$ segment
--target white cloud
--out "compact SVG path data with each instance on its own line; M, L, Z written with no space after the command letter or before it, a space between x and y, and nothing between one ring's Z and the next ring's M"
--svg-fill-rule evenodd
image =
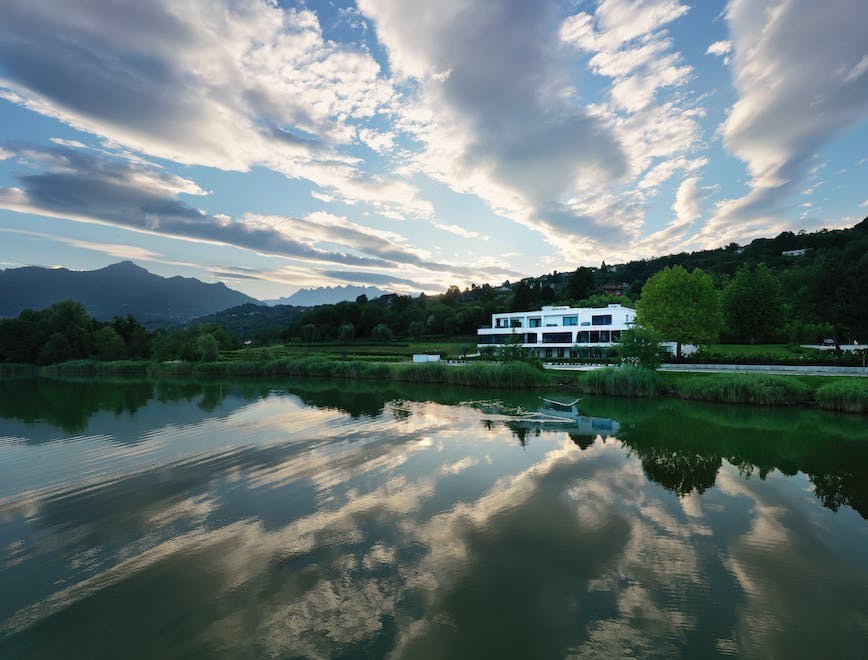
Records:
M868 34L866 21L853 19L864 13L864 3L859 0L840 0L833 11L810 0L789 0L782 2L767 0L731 0L726 15L733 41L733 76L738 98L721 129L726 148L745 163L751 178L749 191L744 197L721 201L714 217L705 227L700 238L707 245L720 243L721 231L738 238L740 232L770 232L781 227L792 228L779 215L787 197L797 194L815 153L834 136L864 120L868 107L868 78L859 73ZM829 75L838 70L842 75Z
M718 56L724 56L731 52L733 45L731 41L723 40L714 42L707 47L706 54Z
M430 205L418 199L416 189L406 182L387 182L364 175L358 157L346 155L346 147L361 141L378 152L390 148L391 136L368 127L379 115L388 117L395 92L373 57L365 49L324 39L316 14L306 9L286 9L258 0L236 0L218 5L209 0L191 0L182 4L164 0L123 7L84 0L50 0L40 3L21 3L5 7L0 32L0 57L7 62L5 79L0 80L0 96L135 151L180 163L243 171L259 164L291 177L312 180L333 195L368 204L392 216L430 215Z
M556 2L476 4L450 0L420 11L419 5L392 0L362 0L359 8L374 22L381 42L387 47L392 71L412 82L407 88L419 91L405 100L397 126L423 145L424 152L412 155L415 162L406 172L422 172L460 192L477 194L495 211L538 230L557 245L563 242L564 234L554 236L549 229L553 223L566 229L568 238L584 237L591 226L609 230L601 220L576 216L570 224L564 220L571 210L561 201L581 190L597 189L625 173L622 147L604 122L585 113L575 101L573 62L548 32L559 9Z
M467 229L458 225L454 225L442 223L436 221L432 221L433 226L441 230L469 239L474 239L489 240L490 237Z

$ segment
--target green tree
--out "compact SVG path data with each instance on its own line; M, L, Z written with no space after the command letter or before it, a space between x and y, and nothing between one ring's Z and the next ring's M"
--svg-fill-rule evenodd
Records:
M682 343L688 343L699 345L713 343L718 339L722 321L719 298L711 277L698 268L690 272L680 266L666 267L654 275L645 283L637 307L637 323L649 328L667 341L674 341L677 345L676 355L680 358Z
M661 354L660 339L654 331L643 326L635 326L632 330L622 331L619 342L616 347L620 361L624 364L629 364L655 370L661 363Z
M783 332L786 311L780 283L773 273L761 262L755 268L745 265L739 268L734 277L725 288L722 295L722 305L726 329L738 341L748 341L752 344L758 341L772 341Z
M93 333L93 341L96 358L101 361L119 360L125 357L126 353L126 346L124 341L120 334L111 326L105 326Z
M204 362L213 362L217 360L219 353L219 348L217 340L212 334L207 333L198 337L196 342L199 353L200 360Z
M346 323L339 326L338 338L342 341L350 341L354 339L355 335L355 327L353 323Z
M306 343L311 343L317 339L317 329L316 325L312 323L308 323L301 327L302 335L302 340Z
M582 299L590 295L595 288L594 275L592 269L585 267L578 267L569 277L567 283L567 289L569 297L577 300Z
M59 332L55 332L49 338L39 351L38 360L39 364L51 364L68 360L72 357L72 350L69 342L65 336Z
M417 339L421 337L425 331L426 325L423 321L411 321L408 326L408 332L412 338Z
M393 335L392 331L385 323L381 323L372 328L371 336L378 341L387 342L391 340Z

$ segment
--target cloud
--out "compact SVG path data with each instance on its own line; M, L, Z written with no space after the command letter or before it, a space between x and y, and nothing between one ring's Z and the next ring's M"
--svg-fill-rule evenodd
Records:
M390 136L373 129L378 117L388 116L395 92L374 58L365 49L324 39L317 16L308 9L285 9L261 0L192 0L182 3L160 0L123 7L105 0L47 0L37 3L17 3L4 8L0 32L0 97L132 150L180 163L243 171L259 164L294 178L310 179L331 194L367 204L394 216L430 215L430 204L419 199L415 188L404 181L387 181L363 173L358 155L348 155L345 148L362 143L379 152L390 147Z
M454 191L477 194L496 211L542 232L554 244L585 235L589 223L597 228L605 222L577 215L571 224L568 219L572 206L559 204L563 198L618 180L627 169L622 147L606 123L584 111L575 98L576 57L550 36L560 17L557 2L468 3L451 0L421 12L416 5L395 0L363 0L358 6L376 25L377 35L387 49L392 71L414 91L404 102L397 125L422 145L423 151L416 155L415 169L449 185ZM567 229L567 235L554 236L549 228L555 223Z
M707 54L723 57L732 51L733 45L731 41L724 40L720 40L709 45L706 51Z
M721 201L714 217L700 235L706 244L717 243L722 231L738 233L739 229L766 231L782 224L780 213L789 196L797 193L810 167L810 161L820 148L835 136L862 121L868 111L868 78L862 65L867 34L865 21L853 19L864 13L864 4L858 0L841 0L832 11L809 0L789 0L785 2L732 0L727 7L726 15L733 43L733 83L738 96L722 127L724 146L744 162L750 175L750 190L744 197Z
M442 223L436 221L432 221L432 225L438 229L447 232L452 233L461 237L469 239L474 239L489 240L490 237L474 231L468 230L458 225L454 225Z
M44 168L40 173L18 174L20 188L0 188L0 208L21 212L117 226L139 231L185 239L240 247L260 253L320 262L360 266L395 267L395 259L408 260L415 264L424 264L411 250L389 244L389 236L346 223L332 225L335 230L330 236L325 229L326 225L309 219L303 226L320 231L297 231L299 220L284 219L290 229L283 229L271 218L249 215L237 220L203 212L178 199L178 194L204 194L203 190L193 181L156 169L130 162L65 148L56 148L48 150L19 149L18 156ZM356 247L383 254L388 258L318 248L315 244L329 238L349 249Z

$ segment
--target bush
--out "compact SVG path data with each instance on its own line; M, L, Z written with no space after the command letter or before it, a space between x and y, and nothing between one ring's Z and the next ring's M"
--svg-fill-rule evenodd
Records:
M868 413L868 382L864 379L850 379L846 380L835 381L822 385L816 392L817 403L820 408L847 412Z
M728 403L745 403L761 405L792 405L809 399L810 390L807 386L791 377L757 374L715 374L708 376L699 376L686 379L677 386L677 393L681 398Z
M587 393L635 397L650 397L659 393L662 389L662 384L659 375L653 370L635 366L622 366L620 367L611 367L587 372L578 379L578 386L581 391Z

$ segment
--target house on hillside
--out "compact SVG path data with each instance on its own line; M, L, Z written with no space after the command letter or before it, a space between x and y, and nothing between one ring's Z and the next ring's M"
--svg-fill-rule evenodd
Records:
M620 297L624 295L624 293L628 286L627 284L617 284L609 283L611 284L606 284L601 287L602 291L606 294Z
M797 249L793 250L783 251L781 253L782 256L786 256L793 257L802 256L806 254L807 250L805 247L801 249Z
M578 357L573 350L614 345L620 338L621 332L632 328L636 314L635 310L618 304L611 304L606 308L575 308L567 306L545 306L539 311L501 313L493 314L491 326L478 328L478 346L482 349L488 346L495 346L516 342L534 355L545 358L560 357Z

